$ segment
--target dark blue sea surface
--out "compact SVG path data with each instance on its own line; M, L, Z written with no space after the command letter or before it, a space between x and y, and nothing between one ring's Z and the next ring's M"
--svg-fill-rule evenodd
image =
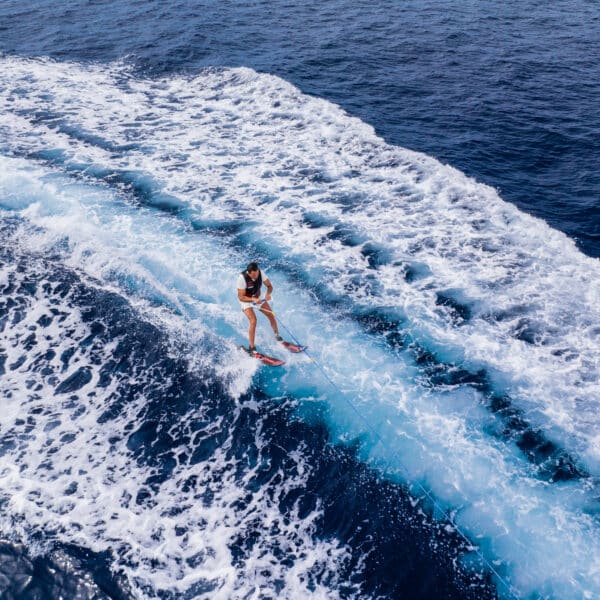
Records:
M213 2L142 0L3 1L0 13L0 397L0 596L8 598L401 598L405 599L580 598L599 594L600 468L598 401L600 206L600 10L594 1L491 3L449 1ZM234 279L249 259L258 260L275 282L274 306L285 337L300 337L312 354L293 357L272 342L266 319L259 321L258 345L288 360L281 370L261 369L236 349L247 334L235 297Z

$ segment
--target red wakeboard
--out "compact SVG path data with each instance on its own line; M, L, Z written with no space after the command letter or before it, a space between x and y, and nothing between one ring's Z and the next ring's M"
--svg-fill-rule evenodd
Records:
M244 346L240 346L240 349L242 349L250 356L259 360L264 364L271 366L280 366L286 363L285 361L266 355L255 350L254 352L250 352L250 350Z
M295 353L299 353L304 351L308 347L298 345L285 341L281 341L280 343L288 350L291 352Z

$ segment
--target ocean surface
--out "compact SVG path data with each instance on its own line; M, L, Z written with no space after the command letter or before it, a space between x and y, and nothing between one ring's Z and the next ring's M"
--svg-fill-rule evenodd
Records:
M462 1L213 2L134 0L52 2L3 0L0 11L0 598L407 599L595 599L600 593L600 11L596 1L489 3ZM275 342L266 319L259 317L257 346L287 361L280 369L262 367L237 347L247 341L247 323L236 300L236 276L251 259L260 262L274 283L273 305L284 337L308 345L308 354L292 355Z

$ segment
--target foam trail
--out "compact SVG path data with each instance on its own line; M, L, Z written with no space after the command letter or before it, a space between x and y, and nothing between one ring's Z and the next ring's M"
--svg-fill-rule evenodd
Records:
M405 332L444 361L460 364L474 373L484 368L498 393L508 395L535 427L541 427L551 439L581 459L587 469L600 475L600 451L597 412L599 393L597 380L600 267L598 261L581 255L568 238L500 200L494 191L429 158L384 144L366 124L349 117L330 103L306 96L282 80L243 69L209 71L196 78L173 78L154 81L135 78L123 66L93 67L5 58L2 129L9 149L37 154L99 177L115 173L124 186L132 186L148 202L174 209L187 209L190 218L207 226L229 222L243 223L246 241L260 240L265 251L277 251L332 294L351 297L356 307L374 307L402 318Z
M384 145L366 125L343 114L336 106L304 96L284 81L243 69L208 72L194 79L140 80L121 66L97 67L3 58L7 73L1 122L6 148L124 189L124 195L167 211L164 216L120 209L113 215L69 205L60 219L25 192L18 207L15 186L8 182L12 208L56 235L71 239L71 264L167 305L221 335L244 334L244 325L221 307L231 301L229 285L207 293L193 284L200 279L229 281L245 257L231 249L231 242L248 247L254 244L313 288L317 285L334 300L349 298L356 311L372 307L400 318L405 332L444 361L457 363L474 372L484 367L498 393L509 395L532 423L580 459L591 473L597 473L597 360L598 262L581 255L567 238L501 201L493 191L428 158ZM329 318L281 272L271 271L279 290L289 285L290 293L279 296L284 311L302 296L308 308L290 314L312 348L325 336L333 341L318 357L330 364L330 375L352 398L361 397L360 410L380 428L390 450L364 442L364 456L392 471L400 456L405 478L426 483L449 507L464 506L456 521L483 544L489 557L500 557L511 582L525 594L534 591L568 597L597 590L594 507L585 481L547 487L514 449L488 436L494 420L481 406L482 397L467 386L427 393L418 385L417 368L406 356L394 356L355 326ZM329 394L321 384L307 387L300 362L283 379L261 382L272 393L293 392L298 398ZM349 416L344 398L333 396L330 400L330 426L343 439L364 435L363 427ZM214 230L236 227L221 246L210 238L181 243L189 223ZM123 243L120 260L101 252L96 241L104 236L106 245ZM363 350L341 365L338 357L350 347ZM49 183L47 172L31 178ZM62 196L65 182L55 175ZM205 264L216 265L203 275Z
M0 387L4 401L0 421L2 457L0 464L3 512L0 526L8 534L27 541L37 530L46 532L49 538L111 555L115 572L125 578L131 597L165 597L165 593L210 598L272 597L275 588L281 597L339 598L337 588L349 586L349 596L354 596L352 583L340 581L339 570L347 560L347 550L335 542L314 538L315 521L320 518L319 506L302 516L280 514L279 505L293 489L302 489L309 470L300 452L289 457L285 481L279 485L276 480L255 486L263 468L263 441L258 417L252 450L260 460L240 462L235 450L239 427L260 410L256 402L238 405L222 391L221 377L196 362L189 374L178 375L176 349L161 339L160 329L140 322L119 297L96 288L98 280L82 284L70 270L27 250L32 245L42 250L42 232L22 223L12 228L1 227L12 249L0 246L0 289L9 296L0 321ZM165 312L147 305L144 312L159 325L166 318L172 335L176 325ZM238 537L251 536L253 544L232 554ZM211 342L202 348L206 360L218 346ZM195 344L207 334L196 322ZM219 419L212 418L218 401L225 407ZM210 453L206 444L216 437L221 441ZM145 453L161 449L154 459ZM183 337L176 335L180 352ZM95 240L102 249L102 237Z
M587 513L586 482L575 482L556 488L534 478L532 467L521 459L519 452L484 434L492 419L470 388L432 392L418 386L418 368L374 342L366 346L361 328L318 310L308 296L275 270L270 273L280 293L278 303L299 329L344 394L332 394L327 382L307 384L316 373L298 356L282 378L265 371L260 384L273 395L288 394L307 399L320 398L327 402L333 437L342 441L362 438L362 458L403 480L423 482L447 507L463 507L455 516L456 523L480 542L487 555L503 560L503 573L519 591L544 590L567 597L596 584L594 563L597 547L597 526ZM29 251L63 250L65 262L97 279L174 310L160 321L177 336L192 325L201 340L206 331L243 339L246 325L236 308L230 282L235 281L236 267L244 258L213 238L195 235L176 217L127 205L120 194L99 186L72 185L72 179L16 159L3 159L2 203L41 229L36 233L25 229L19 237L21 247ZM230 390L243 391L255 366L249 358L234 357L234 339L225 346L221 370L227 369L225 363L241 365L227 373ZM379 444L348 409L347 400L358 401L359 410L376 428L386 444ZM319 342L324 338L331 340L324 348ZM524 547L528 548L525 562L521 555ZM347 354L348 347L360 350ZM11 478L6 485L18 485Z

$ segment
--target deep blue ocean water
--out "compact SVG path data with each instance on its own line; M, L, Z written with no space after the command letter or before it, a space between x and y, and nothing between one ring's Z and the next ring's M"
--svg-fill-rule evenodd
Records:
M488 3L443 1L309 2L76 1L66 4L6 0L0 6L0 386L6 403L0 423L0 594L7 597L130 598L592 598L599 593L598 421L600 225L600 9L591 1ZM247 331L233 298L235 275L250 258L260 260L275 282L275 305L286 331L307 341L316 362L291 355L282 371L262 370L235 350ZM268 337L266 321L259 324L259 345L282 355Z

